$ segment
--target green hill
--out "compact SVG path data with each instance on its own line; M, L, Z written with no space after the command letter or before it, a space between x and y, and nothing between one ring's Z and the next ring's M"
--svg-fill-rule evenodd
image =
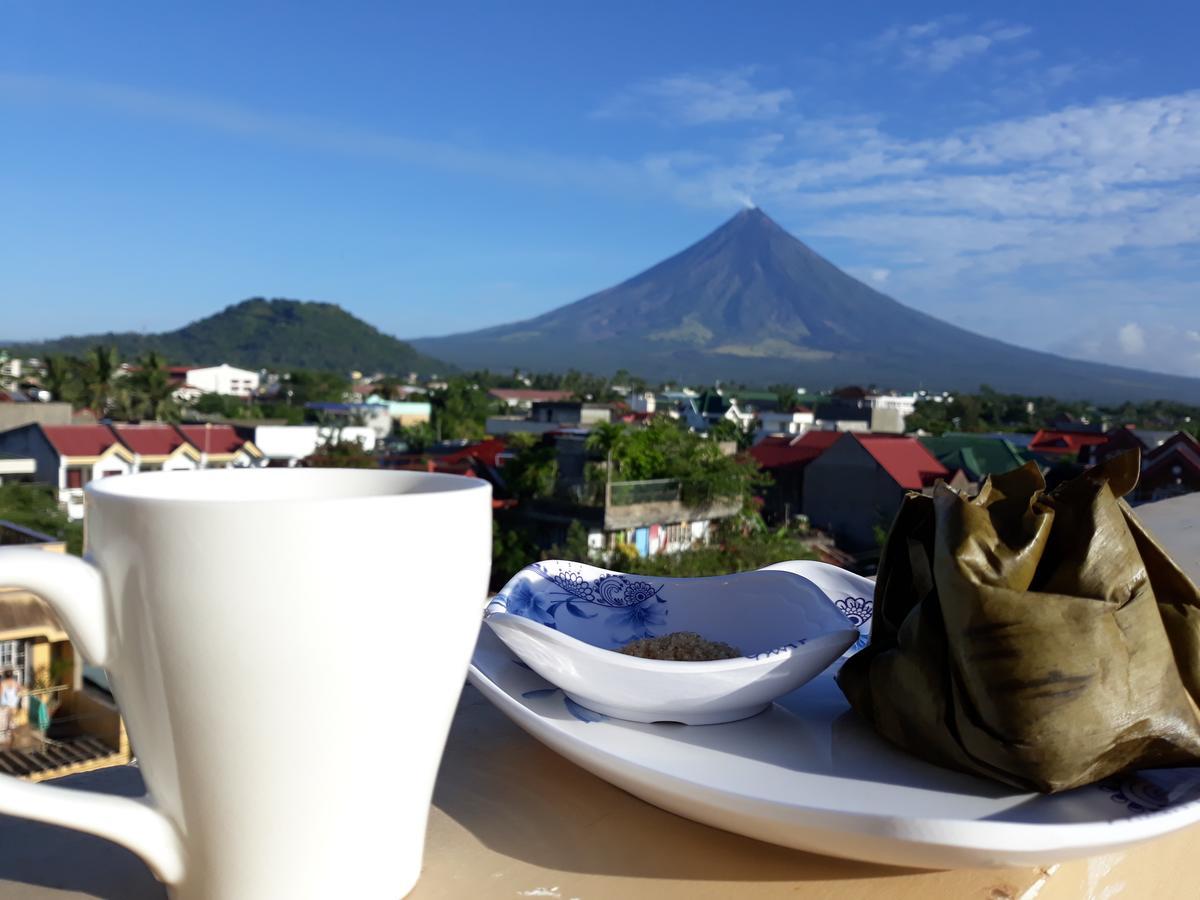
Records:
M126 360L156 349L173 364L213 365L224 362L241 367L283 369L296 368L402 374L414 371L424 374L448 372L455 367L419 353L411 345L383 333L334 304L280 299L252 298L176 330L159 334L109 333L67 337L41 342L6 345L11 354L24 357L58 354L78 355L97 344L115 345Z

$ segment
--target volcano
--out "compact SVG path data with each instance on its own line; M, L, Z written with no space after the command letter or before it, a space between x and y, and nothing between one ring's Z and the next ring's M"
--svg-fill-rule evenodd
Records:
M873 384L883 388L973 391L985 384L1004 392L1103 401L1170 399L1195 402L1200 396L1200 380L1074 360L1015 346L960 328L904 305L852 277L780 227L760 209L743 210L699 242L626 281L531 319L457 335L411 340L417 350L467 369L562 371L572 368L605 375L623 369L649 379L696 383L731 381L753 384L787 383L819 388L848 383Z

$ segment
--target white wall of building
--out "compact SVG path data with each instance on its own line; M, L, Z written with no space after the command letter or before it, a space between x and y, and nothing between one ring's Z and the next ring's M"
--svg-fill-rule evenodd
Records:
M871 410L871 431L887 433L904 433L906 425L906 418L915 411L916 402L921 398L914 394L908 395L872 395L867 398L867 403Z
M800 435L814 426L815 417L813 411L799 411L795 412L761 412L757 413L761 434L783 434Z
M186 377L186 384L199 389L203 392L242 397L257 395L260 382L259 373L222 364L218 366L188 370Z
M911 395L873 395L867 398L868 405L873 409L891 409L898 410L902 415L906 416L914 412L916 403L919 398L915 394Z
M81 520L84 516L84 488L89 482L102 478L133 474L136 470L136 465L113 453L109 453L93 464L85 467L86 476L83 485L79 488L68 488L68 468L80 468L76 466L67 466L68 458L60 457L58 478L59 502L64 506L69 517L74 520Z
M318 447L339 435L342 440L357 440L368 453L374 450L377 442L376 433L370 427L348 426L340 429L326 426L259 426L255 431L254 443L264 455L265 460L282 461L292 465L315 452Z
M656 412L657 400L656 395L652 392L643 392L631 393L628 399L628 403L632 411L638 413L652 414Z
M200 469L200 463L185 453L176 453L167 459L161 466L161 471L194 471Z

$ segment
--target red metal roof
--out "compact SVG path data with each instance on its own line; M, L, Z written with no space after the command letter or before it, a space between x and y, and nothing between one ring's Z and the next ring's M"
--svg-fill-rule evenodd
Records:
M1103 444L1108 440L1108 436L1100 433L1088 432L1078 432L1044 429L1038 431L1030 442L1029 449L1034 452L1056 454L1078 454L1084 447Z
M111 429L102 425L76 425L48 426L44 425L40 428L54 448L61 456L78 457L88 457L99 456L118 441Z
M1144 453L1142 457L1144 469L1156 463L1159 458L1168 454L1175 448L1181 445L1190 449L1194 452L1200 454L1200 440L1187 432L1179 431L1158 446Z
M496 388L489 391L490 395L504 400L533 402L538 401L553 401L570 400L575 395L570 391L556 390L518 389Z
M119 424L114 427L122 443L131 450L143 456L166 456L173 452L185 442L183 436L171 426L158 424L140 425Z
M1200 474L1200 445L1193 441L1189 443L1182 442L1172 445L1166 452L1156 453L1141 473L1141 477L1152 482L1162 471L1175 466L1186 466L1191 469L1193 473Z
M798 437L783 435L768 436L751 448L749 454L765 469L772 469L790 466L802 466L814 459L841 437L845 432L834 431L812 430Z
M507 442L500 438L492 438L462 448L452 453L441 456L437 458L440 463L448 463L452 464L468 462L472 460L477 460L495 468L497 455L507 450Z
M191 444L204 453L213 454L233 454L239 451L245 442L236 432L233 427L225 425L181 425L176 426L178 430Z
M900 486L909 490L919 490L931 484L938 478L949 478L950 472L927 448L914 438L896 435L856 434L852 435Z
M815 447L823 449L833 445L845 432L830 430L811 430L793 440L795 446Z
M657 413L641 412L635 412L626 410L617 412L617 417L622 423L629 424L638 424L647 422L653 419Z

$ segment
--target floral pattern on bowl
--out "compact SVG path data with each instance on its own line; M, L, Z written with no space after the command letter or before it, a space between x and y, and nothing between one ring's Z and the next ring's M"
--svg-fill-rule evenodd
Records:
M561 610L578 618L591 618L604 614L606 623L613 629L613 642L620 645L638 638L655 637L659 633L656 629L666 624L666 609L658 606L667 602L660 594L662 586L621 574L606 574L593 578L584 577L581 564L565 563L553 564L535 563L529 567L555 586L556 590L545 592L535 591L529 580L520 580L497 595L491 604L503 604L507 612L525 617L557 629L557 616Z

